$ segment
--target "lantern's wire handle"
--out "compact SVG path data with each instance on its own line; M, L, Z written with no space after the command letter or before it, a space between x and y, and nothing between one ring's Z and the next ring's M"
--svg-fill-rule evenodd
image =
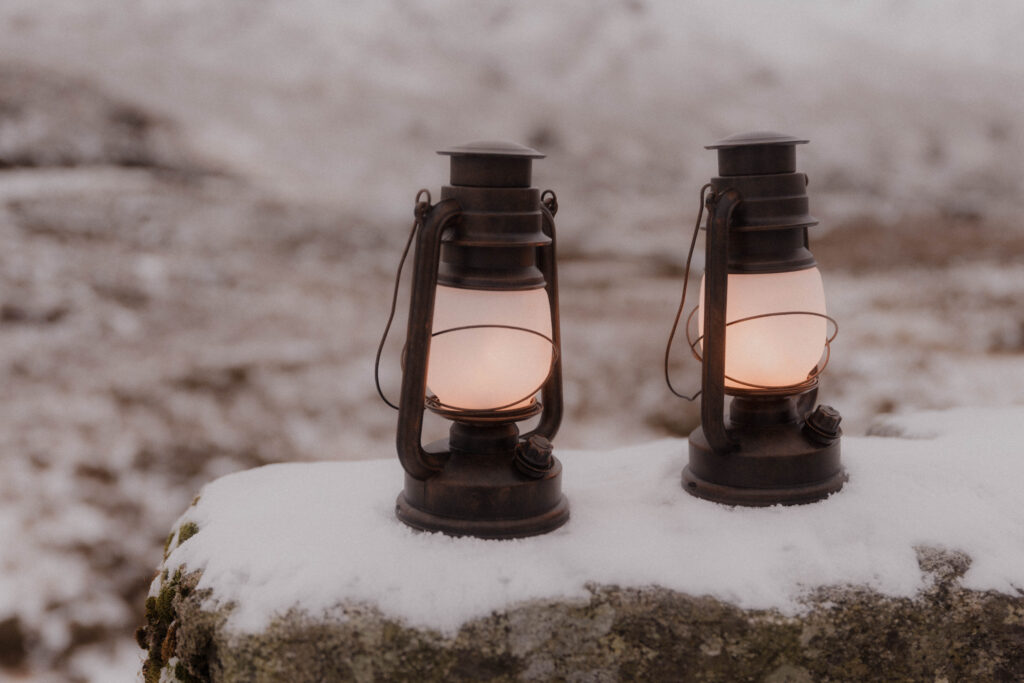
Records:
M404 265L418 229L424 223L426 215L432 207L430 191L422 188L416 195L414 213L415 218L400 260L397 270L389 315L376 354L374 372L374 377L377 391L384 403L395 410L399 410L398 406L390 401L385 395L381 387L379 373L380 361L385 343L395 315L399 293L401 276Z
M670 355L674 338L683 312L685 308L691 263L706 203L709 198L706 193L712 186L709 182L700 189L700 207L693 232L685 265L682 295L667 343L664 358L664 374L667 386L672 394L691 402L697 399L701 393L701 389L692 395L685 395L676 390L672 383L669 368Z

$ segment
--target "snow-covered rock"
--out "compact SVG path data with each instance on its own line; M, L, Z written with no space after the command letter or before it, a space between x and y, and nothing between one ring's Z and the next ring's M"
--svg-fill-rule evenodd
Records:
M922 675L974 680L1024 675L1024 512L1018 487L1024 476L1024 408L998 410L971 409L888 418L873 431L884 436L844 439L844 459L851 481L825 502L807 506L746 509L711 504L685 495L678 480L686 458L685 441L669 440L605 452L560 452L573 517L565 527L545 536L511 541L488 541L414 532L395 520L392 507L403 476L396 460L274 465L222 477L207 486L175 527L148 605L149 626L139 633L151 655L151 674L174 657L178 673L234 680L320 680L323 676L357 679L540 679L585 675L588 680L654 677L701 670L725 680L776 676L773 680L866 679L886 673L917 680Z

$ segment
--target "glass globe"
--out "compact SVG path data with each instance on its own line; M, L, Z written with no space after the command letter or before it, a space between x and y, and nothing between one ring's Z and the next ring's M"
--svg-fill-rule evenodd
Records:
M511 409L526 405L546 378L552 361L552 346L546 338L551 338L551 318L547 294L544 289L517 291L495 291L463 289L439 285L436 290L433 329L434 334L452 328L474 325L506 325L534 330L545 338L520 330L487 327L454 331L434 336L431 341L427 375L428 387L442 403L462 409L484 410L505 407Z
M824 350L828 320L816 315L786 315L751 320L726 327L725 374L742 382L769 387L783 387L805 381L818 362ZM800 311L825 314L825 299L822 278L817 267L797 271L765 274L728 274L727 323L751 316L777 312ZM702 278L700 297L701 309L698 313L700 335L704 334L703 323L704 281ZM725 387L740 388L746 386L726 378Z

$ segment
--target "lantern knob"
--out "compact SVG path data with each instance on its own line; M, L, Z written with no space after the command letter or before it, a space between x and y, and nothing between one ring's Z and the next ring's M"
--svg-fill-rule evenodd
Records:
M804 433L813 440L824 445L834 442L841 436L842 432L840 427L841 417L836 409L827 405L819 405L805 420Z
M518 444L515 453L515 465L520 472L531 478L543 478L553 466L553 447L548 439L540 435L532 435L526 440Z

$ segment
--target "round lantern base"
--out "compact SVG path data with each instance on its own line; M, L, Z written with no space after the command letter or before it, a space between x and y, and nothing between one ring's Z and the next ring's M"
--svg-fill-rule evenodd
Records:
M569 519L569 505L561 490L561 463L548 452L546 462L537 467L517 466L516 455L518 431L514 423L496 424L475 424L455 423L448 444L441 443L441 449L448 451L448 456L439 472L424 479L418 479L406 473L404 489L396 501L396 516L411 527L426 531L439 531L450 535L486 538L513 538L543 534L561 526Z
M727 453L717 453L710 448L700 428L691 433L689 441L689 463L682 473L682 487L691 495L723 504L748 506L795 505L819 501L840 490L848 477L840 462L840 440L823 446L812 443L802 432L798 424L791 423L747 430L729 429L728 433L735 443L735 448Z
M694 475L687 466L683 471L682 482L685 490L696 497L718 503L751 507L764 507L774 505L797 505L817 502L840 490L847 479L845 470L822 482L813 485L787 488L758 489L720 485L702 479Z
M485 519L459 519L436 514L414 507L406 500L404 492L396 500L396 514L400 520L409 526L422 531L439 532L453 536L470 536L487 539L509 539L540 535L555 530L567 522L569 517L569 506L566 498L563 494L555 507L545 512L528 518L491 520Z

